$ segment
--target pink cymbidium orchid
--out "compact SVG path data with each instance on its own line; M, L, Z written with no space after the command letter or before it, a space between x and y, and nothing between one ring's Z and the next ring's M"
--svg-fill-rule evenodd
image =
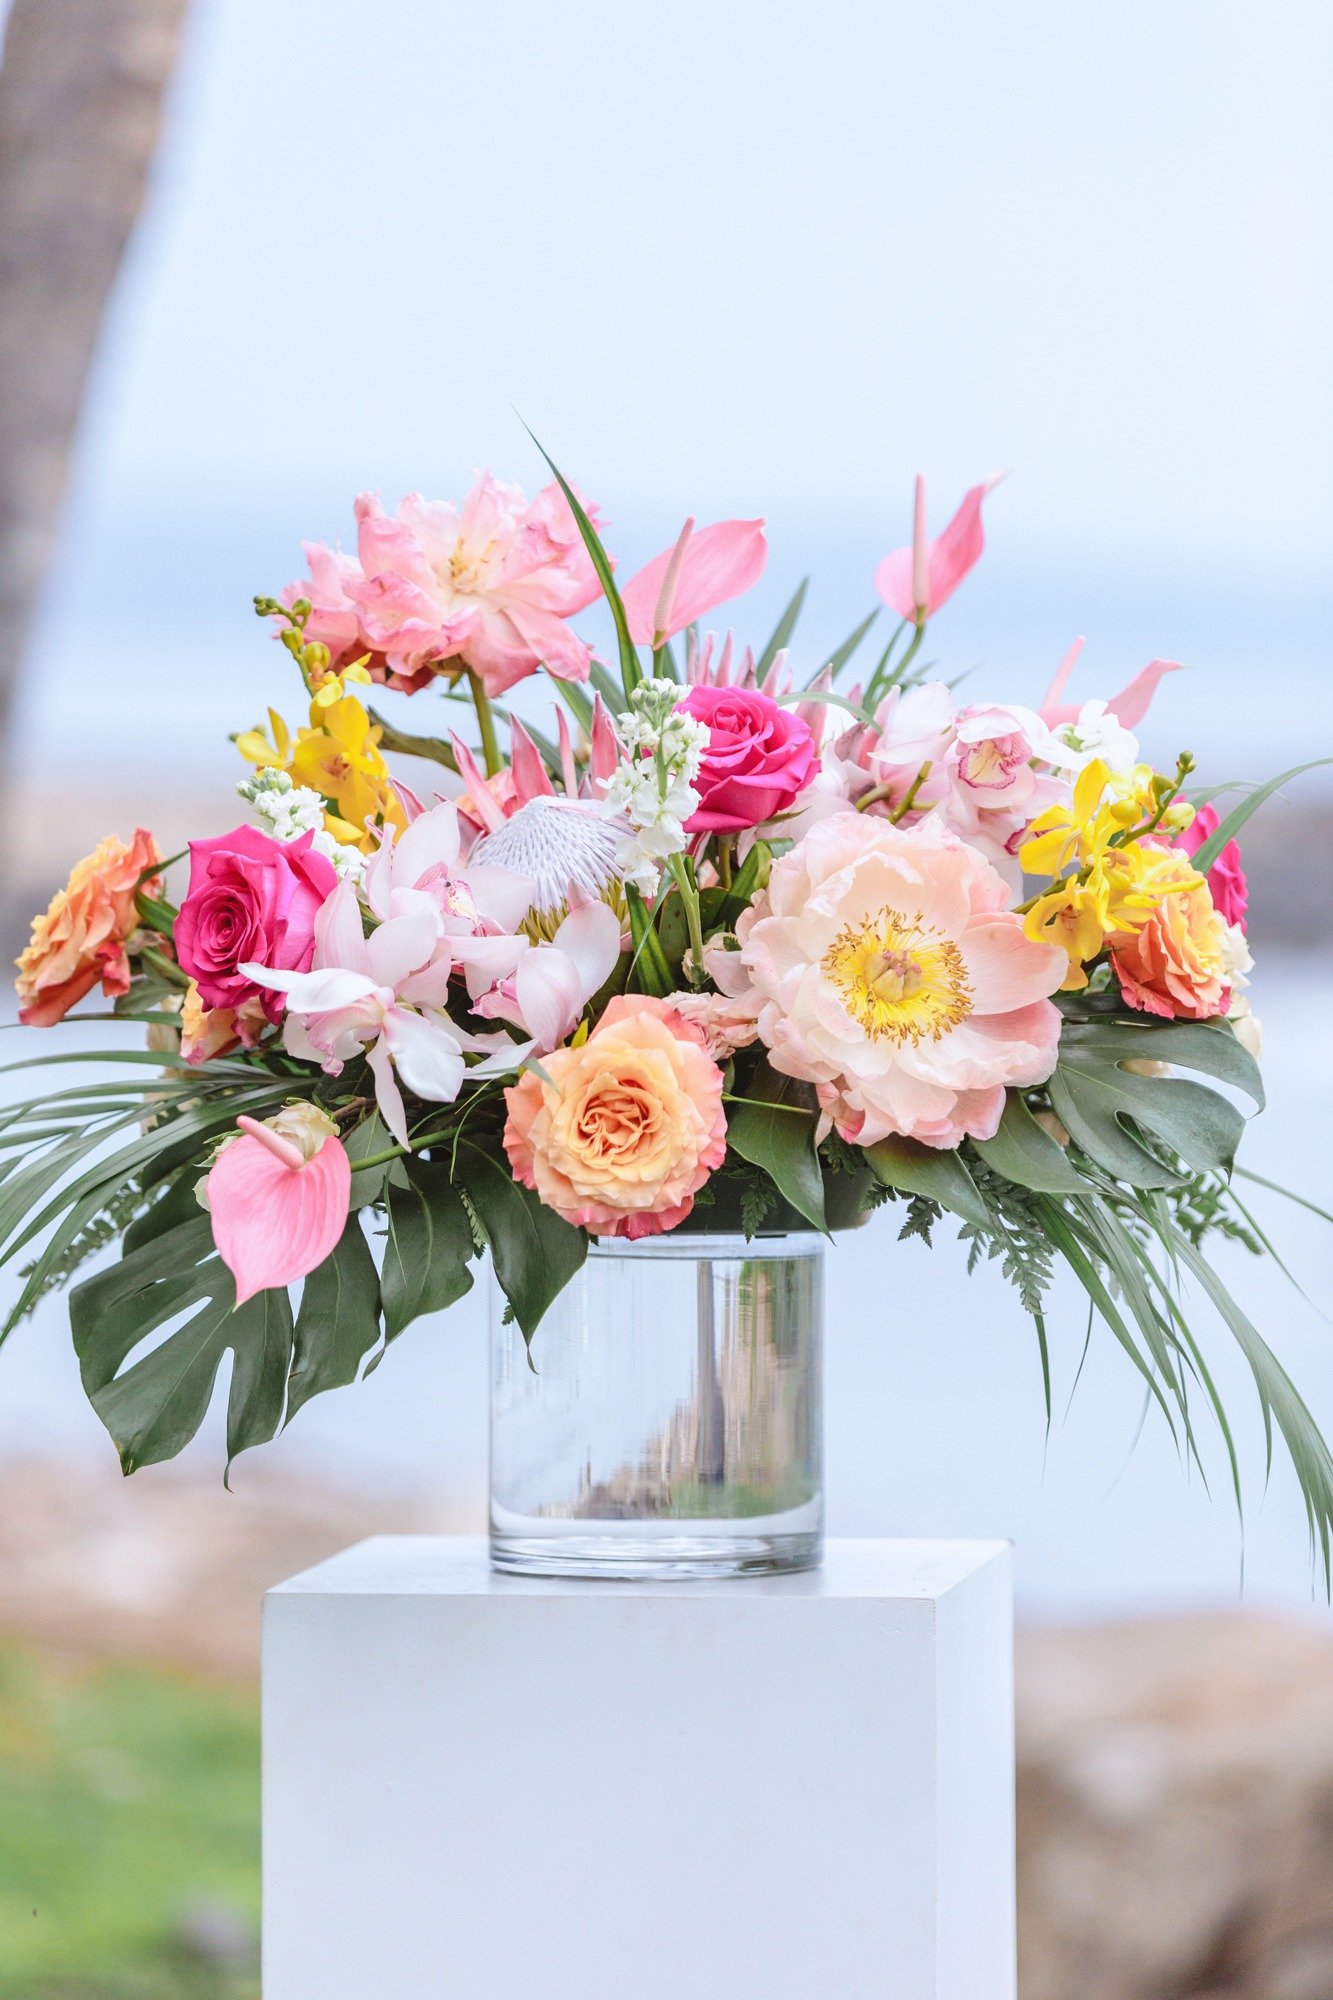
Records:
M319 1064L327 1074L339 1074L348 1059L363 1053L375 1080L376 1100L385 1123L399 1144L409 1144L401 1084L427 1102L453 1102L467 1074L498 1075L516 1069L528 1051L505 1036L476 1036L458 1026L445 1012L456 953L473 939L442 937L439 909L426 891L406 891L403 910L365 935L355 887L345 880L325 903L316 920L313 968L304 974L280 973L258 966L248 969L255 982L287 995L283 1042L290 1055ZM475 1052L487 1058L470 1073L463 1057Z
M693 518L687 520L675 544L654 558L623 585L620 591L632 640L656 648L719 605L749 590L762 574L768 556L763 520L726 520L696 530Z
M302 1107L308 1129L299 1140L243 1114L237 1121L242 1135L225 1144L207 1178L206 1193L216 1247L236 1281L236 1302L239 1306L262 1289L283 1288L308 1275L331 1253L343 1233L349 1210L351 1167L346 1151L331 1122L315 1109Z
M514 931L527 911L535 886L530 878L502 866L462 863L462 831L455 802L445 799L420 812L403 833L387 827L380 846L367 865L363 891L370 913L382 922L420 909L422 896L435 908L441 938Z
M948 600L979 559L985 547L981 513L982 503L1003 475L996 476L968 490L950 522L935 540L927 540L924 478L918 474L915 487L913 537L911 545L893 551L882 559L875 572L875 586L880 596L903 618L921 627Z
M1123 729L1132 730L1142 721L1164 676L1180 670L1183 663L1155 658L1122 689L1100 706L1112 715ZM1078 721L1088 704L1070 704L1060 701L1065 687L1085 645L1085 638L1076 638L1058 667L1041 705L1040 718L1053 729Z
M572 909L557 928L553 942L532 944L527 937L476 939L461 948L474 1013L483 1018L509 1021L533 1039L530 1045L543 1054L559 1046L575 1030L586 1006L610 976L621 951L621 922L607 903L592 900Z

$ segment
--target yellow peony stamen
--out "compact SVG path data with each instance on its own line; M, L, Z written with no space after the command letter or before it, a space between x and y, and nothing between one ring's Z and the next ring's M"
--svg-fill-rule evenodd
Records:
M846 1008L872 1039L918 1044L924 1040L937 1041L972 1012L972 994L958 945L922 922L920 912L911 917L887 907L865 921L846 925L824 955L821 969L837 989Z

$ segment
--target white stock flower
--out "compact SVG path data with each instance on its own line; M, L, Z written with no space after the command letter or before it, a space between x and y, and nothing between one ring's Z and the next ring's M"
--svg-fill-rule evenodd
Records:
M681 691L677 683L664 679L647 679L631 695L631 710L618 718L619 737L628 754L609 778L602 809L628 820L632 833L621 844L617 861L625 878L647 897L656 892L663 864L686 847L685 823L699 806L699 795L694 786L709 739L708 726L678 707Z
M339 843L326 830L324 801L312 788L295 785L287 772L269 766L238 782L237 791L251 805L271 837L286 844L309 832L313 834L312 849L331 861L339 878L360 882L367 859L356 848Z

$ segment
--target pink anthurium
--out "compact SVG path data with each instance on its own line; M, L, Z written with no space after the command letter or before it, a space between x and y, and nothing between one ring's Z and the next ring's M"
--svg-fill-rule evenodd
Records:
M676 541L620 587L631 636L636 643L659 646L709 611L749 589L761 576L768 556L763 520L726 520L696 530L691 518Z
M918 474L915 487L913 538L911 546L898 549L883 557L875 572L875 586L880 596L904 619L921 626L946 602L979 559L985 547L981 513L982 503L1003 474L970 488L950 522L935 540L927 540L924 478Z
M1124 729L1134 729L1145 716L1162 678L1169 673L1181 670L1182 663L1163 659L1154 659L1121 690L1106 701L1105 706ZM1062 703L1060 697L1086 642L1081 636L1074 641L1058 667L1039 711L1042 720L1050 727L1055 728L1078 720L1082 705Z
M329 1256L341 1237L349 1212L351 1165L342 1141L331 1130L308 1154L305 1145L249 1117L237 1119L243 1135L225 1145L209 1173L206 1186L214 1239L220 1256L235 1278L237 1305L265 1289L285 1287L309 1274Z

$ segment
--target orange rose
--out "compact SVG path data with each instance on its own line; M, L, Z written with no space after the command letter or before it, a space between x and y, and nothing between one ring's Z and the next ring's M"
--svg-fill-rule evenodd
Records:
M722 1074L708 1054L703 1032L662 1000L636 994L611 999L600 1022L582 1046L555 1050L541 1059L544 1078L530 1071L505 1093L509 1114L503 1141L516 1177L565 1219L598 1235L636 1238L669 1230L690 1214L695 1194L726 1156Z
M1215 907L1206 884L1197 881L1196 886L1165 893L1137 932L1108 939L1111 960L1128 1005L1162 1017L1201 1020L1226 1015L1230 999L1226 956L1227 928ZM1194 872L1189 858L1182 853L1175 867L1180 878L1187 881Z
M128 846L113 835L103 840L94 852L77 863L64 890L56 894L45 913L34 921L31 940L18 961L17 991L21 1004L19 1019L26 1025L52 1026L100 981L107 998L119 997L129 990L130 968L125 944L139 925L134 896L140 886L153 895L161 888L158 876L141 881L145 870L162 860L153 836L139 828Z
M193 1065L202 1064L240 1044L252 1048L268 1024L262 999L251 997L238 1008L204 1008L197 984L192 980L184 995L181 1013L180 1048L186 1060Z

